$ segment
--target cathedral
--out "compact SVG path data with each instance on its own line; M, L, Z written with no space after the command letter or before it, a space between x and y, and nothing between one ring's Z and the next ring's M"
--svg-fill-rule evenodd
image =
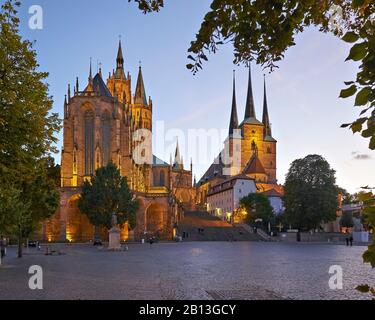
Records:
M263 193L269 197L270 201L276 198L280 204L283 193L283 187L277 184L276 173L277 169L276 164L276 148L277 142L273 137L272 133L267 100L266 85L264 79L264 92L262 121L257 120L253 95L251 73L251 69L249 66L249 75L247 91L247 96L243 121L239 123L238 118L236 96L235 78L233 75L233 92L228 134L223 149L196 185L197 195L197 204L205 210L209 211L207 198L217 186L224 185L226 181L232 181L234 177L253 179L256 185L256 192Z
M96 169L105 166L111 161L117 166L122 176L127 177L129 186L140 205L137 213L135 230L129 230L126 224L121 229L121 240L138 240L154 234L161 239L171 240L175 234L178 222L182 217L183 211L193 209L195 204L195 190L192 179L192 163L189 170L185 170L177 142L174 160L166 162L152 154L152 132L153 100L147 96L141 66L138 72L135 89L132 89L132 78L129 72L125 73L124 57L120 40L117 55L116 66L105 81L100 67L93 77L91 64L87 83L81 90L78 77L72 94L69 84L64 104L63 135L63 146L61 156L61 175L60 204L56 214L42 224L42 238L48 241L88 241L93 238L94 228L85 215L80 212L77 205L83 183L94 175ZM107 231L102 229L102 237L107 238Z

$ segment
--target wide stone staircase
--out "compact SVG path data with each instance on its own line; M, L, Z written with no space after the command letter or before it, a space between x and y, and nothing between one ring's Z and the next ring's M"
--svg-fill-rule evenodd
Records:
M183 237L183 241L263 241L264 239L258 235L251 232L242 226L234 226L229 223L207 213L208 212L195 211L190 212L185 212L184 217L178 224L178 234ZM198 229L202 229L200 233Z

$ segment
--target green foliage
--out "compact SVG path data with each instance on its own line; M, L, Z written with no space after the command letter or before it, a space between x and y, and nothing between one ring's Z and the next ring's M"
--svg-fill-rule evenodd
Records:
M318 228L323 223L331 221L336 218L337 202L337 197L338 193L335 184L335 171L331 169L329 163L322 157L318 155L309 155L302 159L298 159L293 162L286 176L286 180L284 190L285 219L294 227L304 230L308 230Z
M81 211L86 214L90 221L95 226L103 226L109 229L111 228L112 213L116 213L118 222L121 226L128 220L130 228L135 228L136 216L136 212L138 208L138 201L134 199L132 194L128 186L126 177L122 177L118 169L113 163L109 163L106 167L103 167L96 170L96 174L91 179L91 181L85 181L82 190L81 196L78 202L78 206Z
M346 189L338 187L338 193L340 193L342 198L342 204L344 205L353 203L357 200L356 199L355 195L350 194Z
M164 5L164 1L162 0L134 0L138 5L138 8L145 13L156 12L158 12ZM131 2L132 0L128 0L128 2Z
M320 1L312 0L279 0L275 1L253 0L212 0L209 12L206 14L194 41L190 45L187 58L191 61L186 65L194 74L201 69L209 54L216 53L221 45L232 43L234 48L234 64L247 63L253 60L272 71L276 66L277 62L284 58L286 50L295 44L295 36L310 26L316 26L322 32L329 32L340 37L344 41L353 45L346 60L361 61L356 80L350 82L351 87L341 91L340 97L345 98L350 97L358 91L354 106L363 106L360 115L366 114L367 128L358 123L358 119L352 123L345 124L341 127L350 127L354 133L360 132L364 138L370 138L369 148L375 150L375 21L374 17L375 5L374 0L324 0ZM163 0L134 0L139 4L139 8L145 13L159 10L163 5Z
M263 220L263 226L267 226L268 222L273 218L273 209L270 203L268 198L264 195L259 193L250 193L248 196L244 197L240 200L241 207L245 209L247 212L246 220L247 218L247 223L252 224L259 218Z
M39 66L36 60L36 53L32 48L32 43L27 40L23 40L19 34L19 20L15 8L20 4L11 0L2 3L0 15L0 126L0 226L3 232L19 234L20 238L27 236L37 227L40 221L52 215L58 206L59 197L54 184L47 174L47 157L50 152L57 151L53 146L56 141L54 133L60 129L60 123L57 114L49 114L52 107L52 101L48 94L48 85L44 82L48 75L47 73L38 71Z
M363 214L366 218L366 223L370 226L368 227L374 228L375 226L375 195L371 192L364 192L359 195L359 200L363 202L364 206ZM370 263L373 268L375 268L375 239L373 239L373 242L368 246L368 250L363 254L363 258L364 262L369 263Z

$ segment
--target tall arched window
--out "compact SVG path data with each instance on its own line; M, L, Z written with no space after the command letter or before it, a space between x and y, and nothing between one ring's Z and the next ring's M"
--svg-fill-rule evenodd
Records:
M159 177L157 173L158 172L154 172L153 177L153 185L155 186L159 186L159 179L158 179Z
M102 129L102 150L103 154L102 156L103 162L103 166L106 166L110 160L110 116L108 112L107 111L103 114L101 123Z
M165 186L165 175L164 171L161 171L160 174L160 181L159 179L160 186Z
M85 112L84 117L84 136L85 158L85 175L93 175L94 173L94 117L95 119L93 110L89 110Z

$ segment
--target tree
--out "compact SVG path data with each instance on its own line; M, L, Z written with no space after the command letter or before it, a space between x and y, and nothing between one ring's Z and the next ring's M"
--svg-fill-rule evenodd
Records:
M61 185L61 167L59 164L55 164L55 160L53 157L49 156L46 159L46 170L48 179L56 186L54 187L60 187Z
M340 221L340 226L346 228L352 228L354 226L353 215L352 213L346 212L341 216Z
M375 20L373 14L375 10L375 2L371 0L244 0L212 0L210 11L206 14L194 41L192 41L188 50L188 59L192 61L186 66L195 73L202 68L203 62L208 60L207 55L218 51L220 46L229 42L234 45L234 64L244 63L248 64L252 59L271 71L276 67L276 63L284 58L285 53L288 48L295 45L295 36L310 26L314 26L324 33L330 32L345 41L353 44L347 59L361 62L355 81L346 81L347 88L341 91L340 97L346 98L356 94L355 106L361 108L360 117L351 123L346 124L342 127L350 127L353 133L360 132L364 138L370 138L369 147L375 150ZM146 13L160 10L164 5L164 0L132 0L138 3L139 9Z
M364 214L366 218L366 222L374 231L375 223L375 195L371 192L362 192L359 198L361 202L362 200L364 204L364 210L363 214ZM375 269L375 240L374 236L372 241L363 255L363 261L370 264ZM357 287L357 291L358 290L365 293L369 292L373 295L375 300L375 288L368 285L361 285Z
M346 189L338 187L338 193L341 194L342 200L342 204L345 205L353 203L355 200L355 195L350 194Z
M270 203L268 198L264 195L259 193L250 193L248 196L244 197L240 200L241 207L245 209L247 213L246 219L248 224L253 224L256 219L262 219L263 226L266 227L273 217L273 209Z
M293 161L289 170L286 176L286 181L284 187L284 193L285 217L287 221L295 227L304 230L308 230L318 228L323 223L335 220L338 203L337 197L338 193L335 184L335 171L331 169L329 164L322 156L316 155L309 155L304 158Z
M122 177L117 167L111 162L107 166L97 169L95 176L92 176L90 180L86 180L82 188L81 196L78 202L78 206L81 211L86 214L92 224L96 227L105 227L110 230L111 226L111 221L113 213L116 213L119 226L123 226L126 221L132 229L135 227L136 217L136 213L139 205L137 200L133 199L133 195L128 186L126 177Z
M0 207L0 221L6 221L6 231L18 234L19 240L19 256L22 256L21 246L22 238L29 235L36 227L40 221L51 215L56 209L58 202L58 195L46 174L46 157L52 152L56 152L54 144L57 140L54 135L60 128L60 121L57 114L50 114L52 106L52 100L48 93L48 85L44 82L49 73L38 71L39 66L36 59L36 53L33 49L30 41L22 39L19 33L19 22L16 9L20 3L12 0L8 0L1 6L0 19L0 130L0 196L2 200Z

